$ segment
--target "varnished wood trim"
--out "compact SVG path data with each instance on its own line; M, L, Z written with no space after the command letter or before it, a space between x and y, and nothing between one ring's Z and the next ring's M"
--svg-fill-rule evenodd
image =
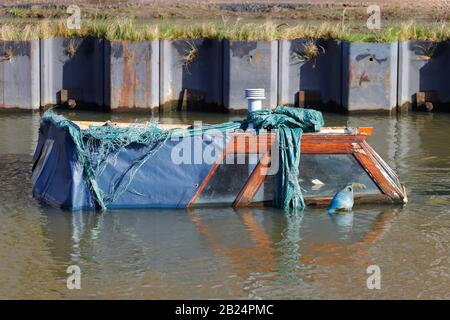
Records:
M378 163L375 158L371 155L371 151L366 147L364 143L359 144L360 150L355 151L354 155L369 175L374 181L381 190L385 194L392 198L393 200L397 200L402 199L401 194L393 184L384 176Z
M196 201L206 186L209 182L219 166L220 165L224 163L225 158L226 154L230 151L230 144L234 143L234 136L229 143L225 146L224 150L218 157L216 162L212 167L210 171L197 189L195 193L186 206L187 207L191 207Z
M238 207L247 206L251 203L254 196L257 192L267 176L263 173L270 165L270 149L262 158L257 165L250 176L242 189L237 196L234 202L233 206Z
M353 143L359 143L365 140L365 135L339 135L333 134L327 135L323 134L321 135L303 135L301 142L301 150L302 154L345 154L353 152ZM275 134L263 134L258 136L252 135L236 135L233 144L229 147L236 153L257 153L263 151L269 150L273 142L276 138Z
M186 206L186 207L190 207L192 206L203 191L203 190L209 182L217 169L219 165L219 164L217 161L213 166L208 174L200 185L197 189L197 190Z
M364 141L365 137L363 136L334 135L332 136L303 136L301 143L301 154L348 154L353 153L354 149L352 144L357 143Z

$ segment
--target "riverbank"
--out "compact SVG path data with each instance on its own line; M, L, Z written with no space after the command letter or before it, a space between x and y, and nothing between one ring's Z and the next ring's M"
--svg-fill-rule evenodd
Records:
M359 0L340 0L336 1L318 0L314 1L296 0L271 1L261 0L253 0L245 3L235 0L210 0L206 1L190 0L107 0L100 1L62 0L36 0L31 4L21 0L5 0L0 7L0 17L7 19L26 19L63 18L67 16L66 9L68 5L78 5L81 9L81 15L83 19L126 17L145 20L170 20L177 19L190 21L207 20L213 21L221 18L251 20L280 20L293 22L297 21L328 21L341 22L343 19L347 21L366 21L368 2ZM414 20L418 22L444 22L450 20L449 4L444 0L435 0L431 2L424 0L390 0L379 0L375 3L381 6L383 22L387 23Z
M25 109L32 110L60 105L75 109L88 108L99 111L130 111L165 112L175 110L224 112L233 113L247 111L243 93L246 88L263 88L267 91L264 107L284 105L316 108L322 110L344 112L387 112L409 110L450 111L450 92L446 77L449 72L450 46L450 28L444 24L437 28L408 24L367 34L354 33L338 25L326 24L289 27L270 23L248 24L193 24L188 26L170 25L137 24L130 19L87 21L80 30L68 30L64 21L45 21L36 25L5 24L0 27L1 85L0 109Z

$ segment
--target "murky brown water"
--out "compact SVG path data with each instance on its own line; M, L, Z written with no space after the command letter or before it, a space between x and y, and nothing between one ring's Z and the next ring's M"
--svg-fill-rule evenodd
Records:
M174 298L274 298L288 299L307 298L450 298L450 114L410 114L406 116L350 116L325 114L327 125L373 126L375 130L369 142L397 172L409 191L409 203L405 206L360 206L354 208L353 215L337 221L331 219L324 209L307 209L302 216L287 216L282 212L271 209L248 209L237 211L230 208L191 210L117 210L103 214L63 212L39 203L32 198L29 177L32 153L37 139L39 114L0 114L0 298L145 298L149 299ZM190 122L201 119L209 123L224 121L224 116L192 114L165 117L164 122ZM66 267L75 263L81 267L81 290L67 290L66 285ZM366 267L375 263L381 267L381 290L369 290L366 286ZM134 119L137 115L79 114L70 113L69 117L81 119Z

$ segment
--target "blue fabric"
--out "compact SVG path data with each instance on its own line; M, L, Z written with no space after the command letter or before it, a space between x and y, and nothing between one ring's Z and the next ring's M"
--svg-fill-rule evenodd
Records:
M192 154L188 162L175 165L170 157L175 147L182 141L187 144L199 143L199 151L203 152L213 142L219 153L230 139L232 135L224 135L210 136L210 139L203 139L202 135L186 136L179 134L180 138L165 141L155 154L142 163L124 192L113 199L107 198L115 193L118 182L136 161L147 155L152 145L131 144L121 151L112 162L108 163L102 171L94 180L105 197L106 208L140 208L157 207L180 208L185 207L192 197L213 166L213 163L194 164L194 155ZM74 211L79 210L97 210L98 206L91 188L86 178L83 165L79 162L75 151L76 147L71 135L66 129L57 127L51 122L41 123L38 145L35 152L34 159L45 156L40 154L44 144L49 139L54 140L54 145L48 152L48 157L42 168L34 168L41 170L33 186L33 196L55 206Z

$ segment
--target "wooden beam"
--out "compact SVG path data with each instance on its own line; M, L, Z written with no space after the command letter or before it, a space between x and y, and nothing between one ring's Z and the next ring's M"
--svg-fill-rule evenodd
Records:
M186 206L187 207L191 207L196 201L200 195L203 191L206 186L209 182L220 164L218 160L213 166L210 171L202 182L197 189L195 193ZM223 159L223 155L220 155L219 158Z
M378 162L367 147L365 142L359 145L360 149L355 151L354 155L359 162L369 175L374 181L384 194L388 195L391 199L396 200L402 200L403 198L402 194L403 192L397 188L395 182L390 182L387 178L383 173Z
M82 130L86 130L87 129L91 126L103 126L107 123L106 122L96 121L71 121L75 124ZM164 130L177 129L187 129L192 127L191 125L187 124L158 124L157 126L162 129ZM118 126L116 127L124 128L128 127L131 125L139 126L143 126L145 124L137 123L138 124L126 122L110 122L113 124Z
M260 187L266 178L265 173L270 166L270 157L271 159L270 149L262 158L257 165L253 171L242 189L237 196L232 206L239 207L246 206L250 205L254 196L258 191Z
M229 143L225 146L224 151L220 154L219 154L217 159L215 163L212 167L210 171L197 189L197 190L186 206L186 207L190 207L193 206L200 195L215 173L218 167L225 162L225 158L230 149L229 146L233 143L234 139L234 136Z
M301 150L302 154L344 154L353 153L353 143L359 143L365 140L365 135L350 135L344 134L340 135L336 134L324 135L316 135L312 134L308 135L304 134L302 138L301 143ZM268 150L271 148L272 143L276 138L274 133L267 133L269 134L256 135L236 134L233 143L230 147L234 150L235 153L256 153Z

